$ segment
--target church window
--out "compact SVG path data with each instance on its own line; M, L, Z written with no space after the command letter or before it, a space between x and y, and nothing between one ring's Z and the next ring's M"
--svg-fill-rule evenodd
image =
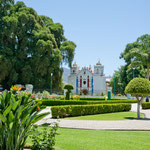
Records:
M84 86L86 83L86 81L83 81Z
M97 67L96 73L99 74L99 69Z
M86 74L85 70L84 73L85 74Z

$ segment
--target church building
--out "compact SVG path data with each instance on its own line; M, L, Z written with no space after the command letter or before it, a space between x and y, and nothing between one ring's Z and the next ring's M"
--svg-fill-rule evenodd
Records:
M82 93L86 95L87 94L91 95L96 94L106 93L106 78L104 74L104 65L103 67L99 61L94 67L94 71L90 68L92 67L84 67L80 70L77 64L76 63L74 64L73 65L70 72L70 76L68 78L68 83L72 85L73 85L74 89L72 92L74 94L82 94Z

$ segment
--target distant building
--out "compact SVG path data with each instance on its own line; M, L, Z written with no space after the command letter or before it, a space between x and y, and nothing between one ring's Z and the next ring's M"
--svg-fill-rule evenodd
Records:
M70 74L70 76L68 78L68 83L73 85L74 86L74 90L71 92L78 94L84 93L87 94L92 94L90 95L97 94L106 93L106 78L104 74L104 65L103 67L99 61L94 67L94 71L92 71L91 67L84 67L80 70L77 64L75 63L71 69Z

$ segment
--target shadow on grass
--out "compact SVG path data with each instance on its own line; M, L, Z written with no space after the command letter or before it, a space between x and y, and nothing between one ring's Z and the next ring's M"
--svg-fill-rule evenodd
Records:
M43 127L47 127L51 125L53 123L44 123L39 126Z
M135 117L125 117L125 119L134 120L145 120L149 121L150 119L150 118L139 118L139 119Z

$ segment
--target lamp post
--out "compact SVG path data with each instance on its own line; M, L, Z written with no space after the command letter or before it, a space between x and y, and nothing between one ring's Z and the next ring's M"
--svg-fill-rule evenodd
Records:
M114 97L115 95L115 73L114 75Z
M135 72L135 66L131 67L133 68L133 78L134 80Z
M53 77L53 73L51 73L51 81L50 92L51 96L52 94L52 83Z

